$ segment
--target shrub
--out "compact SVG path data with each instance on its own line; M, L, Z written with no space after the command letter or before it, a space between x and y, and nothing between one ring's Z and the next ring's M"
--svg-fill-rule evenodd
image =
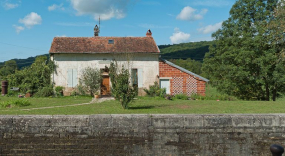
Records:
M185 94L177 94L174 96L174 99L189 100L189 97Z
M102 77L101 73L99 69L91 68L92 67L89 67L85 68L82 72L82 78L80 83L82 83L82 85L86 87L90 93L92 95L97 92L98 92L101 86L101 83Z
M49 87L44 87L37 92L34 96L37 97L48 97L53 95L54 94L53 89L51 86L47 86Z
M56 96L63 96L63 92L64 88L63 86L56 86L55 88Z
M7 101L0 103L1 106L5 108L10 107L19 106L17 107L22 107L31 105L31 102L26 99L19 99L15 100Z
M173 98L174 96L169 94L165 94L164 98L167 100L173 100Z
M129 70L123 67L119 70L118 67L118 65L113 62L112 62L110 66L110 72L109 74L111 79L112 87L111 89L112 93L116 100L120 101L121 104L124 109L128 109L128 107L129 103L133 101L134 98L137 94L137 89L131 86L130 81L130 75Z
M154 85L150 85L149 88L150 89L144 89L144 90L148 96L154 97L157 96L164 97L166 94L166 89L164 88L160 88L159 84L157 83L159 82L154 82Z
M12 97L17 95L18 93L19 92L15 91L8 89L8 93L5 95L8 97Z

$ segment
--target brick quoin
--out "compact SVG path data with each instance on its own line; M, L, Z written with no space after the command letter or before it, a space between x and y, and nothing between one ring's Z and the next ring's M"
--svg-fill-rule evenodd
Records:
M170 77L173 79L170 79L170 92L173 96L175 94L174 91L174 87L173 89L174 83L173 78L176 77L181 77L183 78L183 82L182 89L184 94L187 94L187 77L188 79L190 75L192 77L196 80L197 86L197 94L204 95L205 95L205 93L206 81L202 80L199 78L182 71L162 61L159 61L159 76L162 77Z

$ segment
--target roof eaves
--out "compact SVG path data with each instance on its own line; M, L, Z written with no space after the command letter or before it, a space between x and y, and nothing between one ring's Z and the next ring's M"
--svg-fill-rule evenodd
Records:
M201 76L194 73L179 66L174 64L175 63L172 63L164 59L160 58L161 60L167 64L180 70L184 72L199 78L202 80L207 81L205 82L209 82L209 80Z

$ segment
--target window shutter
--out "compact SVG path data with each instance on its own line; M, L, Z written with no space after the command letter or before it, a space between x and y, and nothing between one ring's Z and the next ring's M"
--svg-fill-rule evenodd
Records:
M72 71L72 69L68 69L68 80L67 84L68 82L68 87L72 87L73 80L71 79L73 79L72 74L73 76Z
M77 70L75 69L68 69L68 87L75 87L78 83Z
M76 87L78 83L77 76L77 70L75 69L73 69L73 80L72 78L73 82L72 84L74 85L71 87Z
M143 86L143 70L142 69L138 69L138 88L142 88Z

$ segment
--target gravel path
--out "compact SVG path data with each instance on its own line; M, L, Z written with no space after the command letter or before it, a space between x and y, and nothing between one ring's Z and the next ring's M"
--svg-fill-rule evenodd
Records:
M22 109L19 110L29 111L32 110L47 109L56 108L69 107L76 106L87 105L96 103L100 103L105 101L114 100L114 98L112 97L104 97L97 99L93 98L91 102L87 103L78 104L66 105L62 106L58 106L42 107L38 108Z

